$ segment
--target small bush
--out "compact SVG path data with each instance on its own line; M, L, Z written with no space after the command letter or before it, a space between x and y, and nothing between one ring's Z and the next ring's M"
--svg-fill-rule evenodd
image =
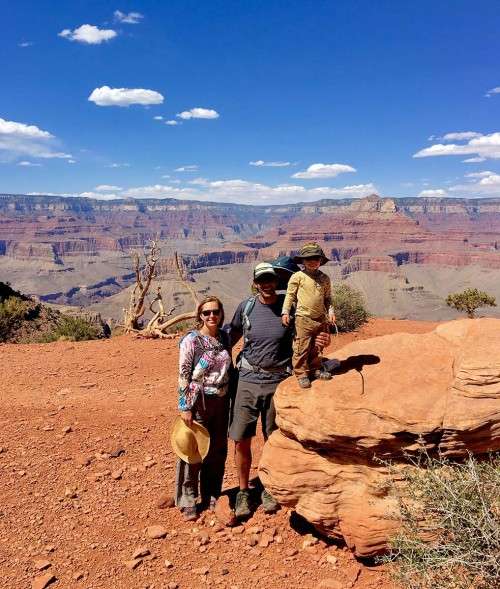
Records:
M332 287L332 299L336 317L336 321L339 331L347 332L355 330L365 323L366 323L370 316L365 307L364 297L360 291L346 284L339 284Z
M30 304L26 301L20 298L12 296L0 302L0 341L7 341L9 336L21 323L28 315L30 311Z
M83 318L64 315L58 322L57 327L53 330L43 335L40 341L46 343L64 339L70 341L81 341L98 339L100 336L100 330Z
M393 554L384 559L394 561L392 570L397 581L409 589L492 589L500 586L500 455L491 455L488 460L480 461L470 455L464 463L451 463L442 457L431 458L424 451L421 458L404 475L403 487L395 487L402 518L401 530L391 542Z
M452 307L461 312L466 312L469 318L474 318L476 310L481 307L488 306L496 306L496 301L495 297L488 295L485 291L480 291L476 288L470 288L458 293L450 294L446 299L446 304L451 307Z

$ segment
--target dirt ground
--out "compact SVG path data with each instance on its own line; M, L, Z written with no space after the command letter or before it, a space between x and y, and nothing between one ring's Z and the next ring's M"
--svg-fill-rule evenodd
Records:
M224 529L209 511L196 523L185 523L176 508L158 508L158 498L173 487L176 460L169 446L169 430L176 415L177 341L150 341L121 336L108 340L77 343L59 342L50 344L0 345L0 587L4 589L44 588L52 576L51 586L64 588L187 589L217 587L222 589L279 588L387 589L392 587L385 569L356 561L345 548L309 538L307 530L295 523L291 510L284 509L274 516L264 516L260 508L244 526ZM375 319L357 333L335 337L330 350L337 349L349 341L401 331L420 332L432 330L434 323ZM224 488L236 487L231 445ZM148 527L163 526L161 540L148 537ZM255 475L263 440L259 436L255 448L253 473ZM133 553L142 547L145 557L133 561Z

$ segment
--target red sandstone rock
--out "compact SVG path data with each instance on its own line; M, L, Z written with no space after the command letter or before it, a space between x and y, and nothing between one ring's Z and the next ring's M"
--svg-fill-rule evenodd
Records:
M229 497L226 495L222 495L217 501L215 508L215 515L221 524L225 526L234 526L238 523L233 510L231 508L229 502Z
M468 451L478 454L500 449L500 319L480 319L449 322L426 334L397 334L351 343L334 354L342 363L331 381L314 381L312 390L302 391L292 378L281 384L275 396L279 431L273 433L264 449L259 471L263 484L282 505L293 507L321 531L334 538L343 538L357 556L369 556L385 550L388 537L396 530L396 503L383 490L388 471L373 460L377 457L404 463L404 453L414 454L419 448L419 439L423 439L429 449L439 449L444 455L465 456Z

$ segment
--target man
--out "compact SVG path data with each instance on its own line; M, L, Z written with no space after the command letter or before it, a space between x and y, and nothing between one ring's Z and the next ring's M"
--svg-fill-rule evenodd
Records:
M263 262L254 267L253 282L257 295L240 303L229 326L232 346L243 336L244 341L239 363L239 379L229 436L235 443L235 459L240 489L236 497L235 513L238 518L245 518L251 515L249 485L249 478L252 461L251 442L256 433L258 419L260 414L263 434L265 441L276 427L274 402L273 397L278 384L291 374L291 364L293 331L291 325L285 326L280 318L285 295L277 295L278 275L270 263ZM263 508L266 513L273 513L279 509L279 505L269 492L264 489L261 496ZM329 334L323 333L316 337L317 345L326 346L329 342Z

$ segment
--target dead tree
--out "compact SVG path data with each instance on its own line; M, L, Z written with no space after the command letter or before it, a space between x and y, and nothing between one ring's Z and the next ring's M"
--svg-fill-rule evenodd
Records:
M126 332L136 332L141 330L142 326L142 318L145 312L145 301L152 281L155 276L156 265L160 256L160 250L156 241L151 241L149 245L148 250L145 254L145 266L141 270L141 259L138 252L132 253L135 276L135 284L130 296L128 309L124 309L124 327Z
M188 280L177 252L174 252L174 260L176 271L180 280L192 296L195 308L191 311L172 316L176 308L174 304L170 309L166 311L160 285L157 289L156 295L150 303L149 308L152 316L144 327L138 323L145 312L145 301L153 278L155 274L155 267L159 257L159 250L156 246L156 242L153 242L149 252L146 256L146 265L142 273L138 268L138 254L134 258L136 277L136 284L131 294L129 309L125 310L125 326L130 317L136 317L136 326L126 327L126 331L135 333L138 337L153 338L166 338L173 337L166 331L180 322L196 318L196 308L198 304L198 296Z

